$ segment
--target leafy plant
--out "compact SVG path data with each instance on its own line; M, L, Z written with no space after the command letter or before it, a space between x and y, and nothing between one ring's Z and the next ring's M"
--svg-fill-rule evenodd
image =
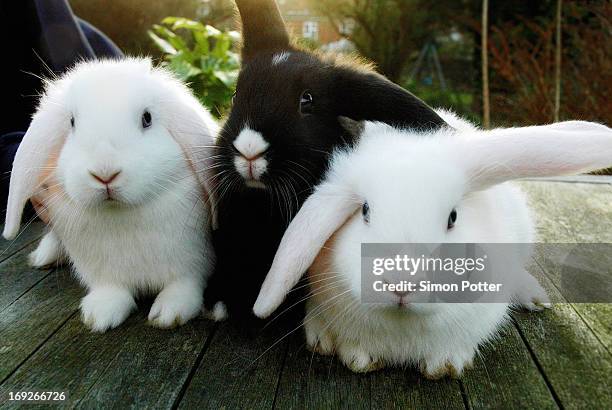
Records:
M452 88L442 89L436 85L426 84L412 80L408 80L399 84L405 88L434 108L444 108L449 109L475 123L480 123L481 121L477 114L472 111L471 106L473 102L473 96L470 92Z
M179 79L187 83L205 106L209 108L215 116L220 117L228 110L234 93L240 65L239 56L233 49L234 44L239 40L239 34L233 31L221 31L212 26L184 18L174 17L163 18L161 25L154 25L152 30L148 32L149 36L164 55L164 65L173 71Z

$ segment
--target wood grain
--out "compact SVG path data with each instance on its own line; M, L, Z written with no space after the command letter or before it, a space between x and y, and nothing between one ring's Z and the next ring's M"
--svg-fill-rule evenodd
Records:
M28 255L37 247L37 242L26 246L9 259L0 264L0 289L3 289L0 293L0 313L22 296L38 283L50 275L53 269L39 269L29 266L28 259Z
M0 381L5 379L9 374L35 351L72 315L77 311L82 290L66 270L58 270L49 275L14 303L2 311L0 315Z
M509 408L522 409L526 408L549 409L557 409L557 404L542 375L532 359L514 324L509 323L495 340L483 347L480 353L475 360L473 369L467 371L462 379L470 407L476 409L490 409Z
M276 404L277 408L288 409L319 408L341 408L366 409L370 407L370 381L371 375L356 375L349 370L334 357L315 354L307 350L304 343L305 337L301 328L292 335L282 375L280 380Z
M22 232L13 240L9 241L1 237L0 238L0 262L4 261L23 248L23 247L36 241L44 234L44 224L37 220L36 220L24 227ZM4 225L0 225L0 233L2 230Z
M262 331L234 323L224 323L217 330L209 347L204 354L203 359L196 371L180 404L180 408L226 408L271 409L274 402L280 371L283 365L287 348L287 338L277 342L285 333L285 328L273 326Z

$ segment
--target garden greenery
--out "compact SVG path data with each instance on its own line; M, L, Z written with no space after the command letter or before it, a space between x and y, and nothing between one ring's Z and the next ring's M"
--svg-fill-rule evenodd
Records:
M234 31L221 31L212 26L184 18L174 17L168 17L162 20L161 25L154 25L148 34L155 44L164 54L164 65L175 73L178 78L188 84L200 100L216 117L220 117L226 113L231 103L232 96L235 90L240 64L239 54L234 51L235 44L239 41L239 34Z

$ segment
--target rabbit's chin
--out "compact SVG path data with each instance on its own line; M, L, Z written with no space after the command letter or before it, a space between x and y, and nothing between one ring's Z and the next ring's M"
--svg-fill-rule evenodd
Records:
M124 189L116 188L111 190L99 189L71 192L68 188L66 191L71 201L80 207L99 210L116 210L140 207L152 202L154 198L160 197L162 193L152 193L148 196L135 195L134 193L129 193Z

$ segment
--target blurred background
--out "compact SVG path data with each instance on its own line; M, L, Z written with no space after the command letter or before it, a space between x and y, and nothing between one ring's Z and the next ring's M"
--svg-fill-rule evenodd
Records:
M537 124L567 119L582 119L612 124L612 101L609 96L612 90L612 2L608 0L580 1L558 0L438 0L434 2L425 0L277 0L286 22L295 38L305 47L360 54L376 63L380 72L434 106L450 107L484 126ZM174 70L181 78L189 82L204 103L220 118L228 110L239 66L237 25L233 2L229 0L69 0L74 12L103 31L128 54L151 54Z

